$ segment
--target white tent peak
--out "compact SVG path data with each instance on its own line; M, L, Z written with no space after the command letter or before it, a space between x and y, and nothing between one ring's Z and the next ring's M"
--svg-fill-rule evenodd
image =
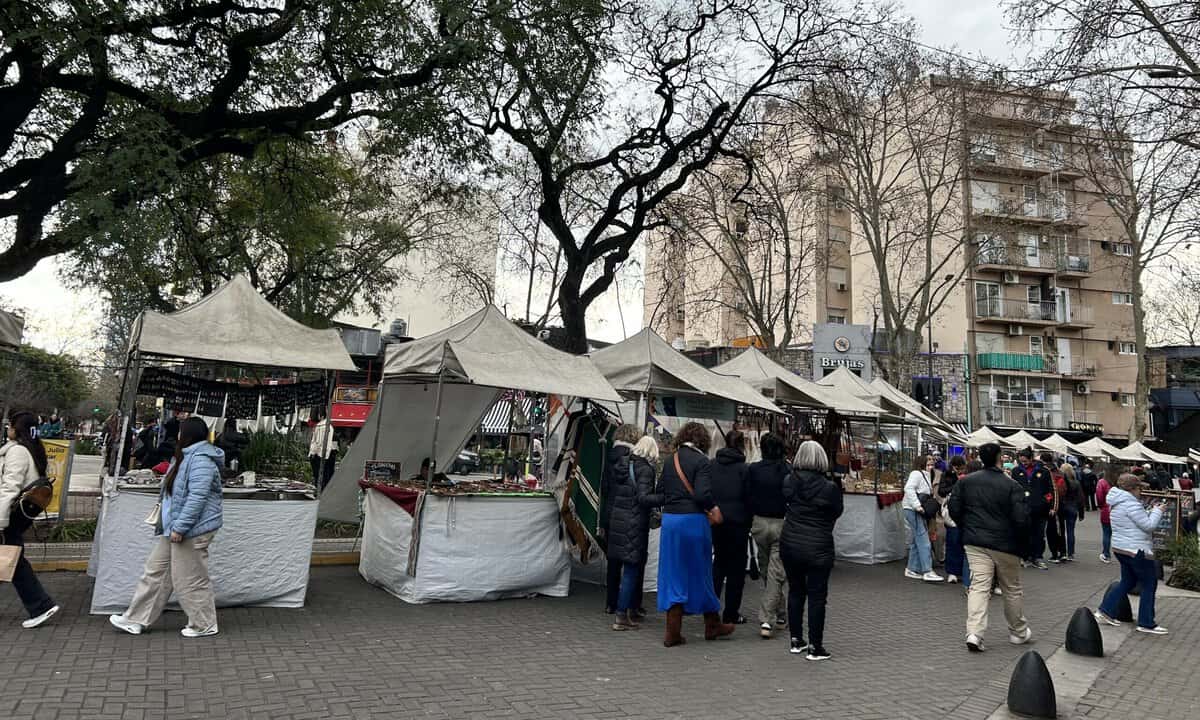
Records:
M448 380L500 388L612 401L621 401L620 396L586 357L560 351L537 339L514 324L496 307L489 305L454 325L411 342L389 346L384 366L384 375L430 377L444 372Z
M131 333L131 349L146 354L168 357L201 359L228 363L285 368L356 370L337 329L314 329L296 321L274 306L259 293L244 274L239 274L196 302L171 313L161 313L151 310L143 311L135 320Z
M861 399L832 387L819 385L801 377L775 361L755 347L751 347L713 369L714 372L731 374L739 377L748 384L758 390L770 389L776 402L794 402L798 404L830 408L843 413L879 415L883 410Z

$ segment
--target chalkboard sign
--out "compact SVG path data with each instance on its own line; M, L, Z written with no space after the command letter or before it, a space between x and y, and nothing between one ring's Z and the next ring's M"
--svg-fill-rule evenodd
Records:
M365 461L364 476L365 481L369 483L390 484L395 484L402 480L402 464L398 462Z
M1165 549L1180 537L1182 519L1192 512L1195 506L1195 498L1192 492L1166 491L1143 491L1141 497L1143 504L1148 508L1160 501L1164 502L1163 514L1159 524L1152 533L1152 540L1154 549Z

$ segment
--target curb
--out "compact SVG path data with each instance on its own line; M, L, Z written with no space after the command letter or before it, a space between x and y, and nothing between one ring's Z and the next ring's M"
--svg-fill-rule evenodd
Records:
M314 554L311 558L310 567L327 566L355 566L359 564L360 552L341 552ZM53 560L30 563L35 572L53 572L57 571L80 572L86 572L88 568L88 560Z

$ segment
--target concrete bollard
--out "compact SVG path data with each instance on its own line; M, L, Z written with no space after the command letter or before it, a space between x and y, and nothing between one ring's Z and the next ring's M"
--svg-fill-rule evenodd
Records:
M1007 705L1011 712L1037 718L1056 718L1056 697L1053 682L1043 658L1033 649L1021 656L1013 672L1008 690Z
M1104 657L1103 640L1099 626L1091 610L1085 607L1080 607L1074 613L1067 628L1065 647L1068 652L1078 655L1093 657Z

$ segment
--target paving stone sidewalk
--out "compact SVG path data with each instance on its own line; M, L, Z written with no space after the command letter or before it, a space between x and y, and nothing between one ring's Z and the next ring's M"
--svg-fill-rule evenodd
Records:
M900 563L870 567L840 564L833 575L826 636L833 660L816 664L788 654L786 639L760 640L753 625L741 626L731 641L704 642L698 618L685 620L688 645L670 650L661 647L662 617L654 614L639 632L609 631L601 589L576 583L569 598L412 606L364 583L352 567L314 568L305 610L235 609L220 611L221 635L190 642L178 636L184 617L172 612L151 632L136 638L111 631L105 618L86 615L92 580L78 573L47 573L45 583L64 608L59 620L37 632L19 629L19 606L11 590L0 590L0 643L7 655L6 670L0 674L0 718L116 720L172 718L292 720L331 718L833 718L856 720L903 718L985 718L1003 703L1011 666L1024 649L1008 645L999 598L994 600L987 654L969 654L962 643L965 603L960 586L933 586L904 579ZM1110 667L1070 716L1094 718L1180 718L1195 708L1192 688L1177 669L1194 663L1200 600L1162 599L1159 618L1174 631L1168 638L1131 637L1114 656ZM1026 573L1026 611L1038 636L1033 647L1047 657L1059 648L1069 616L1078 605L1095 605L1097 595L1118 571L1096 560L1094 542L1081 539L1080 562ZM743 610L755 607L758 588L752 588ZM1093 523L1080 526L1081 537L1097 529Z

